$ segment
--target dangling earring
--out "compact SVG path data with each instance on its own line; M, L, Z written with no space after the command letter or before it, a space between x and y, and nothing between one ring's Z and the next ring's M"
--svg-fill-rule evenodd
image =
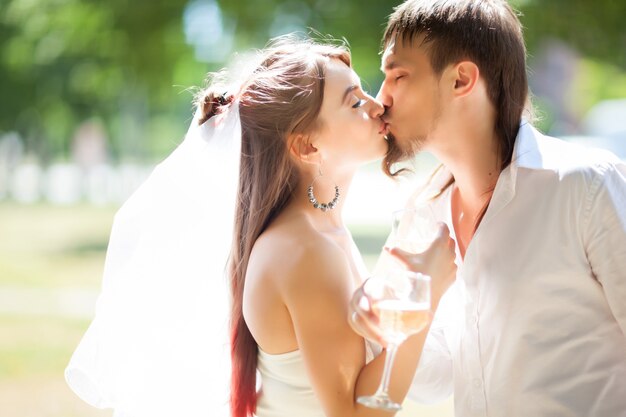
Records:
M319 173L313 180L311 184L308 188L308 194L309 200L313 205L314 208L319 208L324 212L334 209L338 202L340 194L339 191L339 187L335 184L335 195L333 199L328 203L319 203L316 198L314 194L313 187L317 179L323 176L321 169L321 164L318 169L319 169Z

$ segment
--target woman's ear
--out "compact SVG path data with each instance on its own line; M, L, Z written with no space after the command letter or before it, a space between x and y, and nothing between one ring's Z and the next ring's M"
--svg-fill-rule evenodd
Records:
M296 134L289 138L290 145L289 149L290 153L295 159L304 163L317 164L320 156L319 150L310 142L310 135Z

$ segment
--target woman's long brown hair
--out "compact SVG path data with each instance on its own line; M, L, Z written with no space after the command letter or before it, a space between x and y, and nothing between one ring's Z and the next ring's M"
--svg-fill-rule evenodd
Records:
M287 139L295 134L309 134L319 127L318 117L323 98L325 66L329 58L338 59L351 66L349 51L343 46L317 44L308 40L297 40L292 37L282 37L262 51L262 61L235 94L225 96L219 87L213 86L202 92L197 101L201 109L200 124L232 105L239 105L242 132L240 173L231 256L228 269L230 278L232 303L230 328L232 368L231 377L231 412L233 417L248 417L255 412L257 399L256 378L258 347L243 317L243 294L246 272L251 251L256 240L286 205L291 198L299 180L298 172L290 158Z

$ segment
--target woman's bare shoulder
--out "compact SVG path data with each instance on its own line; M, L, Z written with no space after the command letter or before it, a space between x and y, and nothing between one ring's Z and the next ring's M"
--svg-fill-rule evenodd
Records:
M305 219L294 218L287 221L277 222L270 227L257 239L250 257L248 272L252 273L256 272L271 277L272 281L280 281L281 285L299 284L310 279L313 274L323 278L332 275L349 271L349 263L345 253L334 241L316 230Z

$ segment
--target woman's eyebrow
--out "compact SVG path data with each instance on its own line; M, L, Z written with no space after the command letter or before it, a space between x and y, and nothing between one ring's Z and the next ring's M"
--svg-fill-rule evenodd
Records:
M356 85L350 85L346 90L343 95L342 100L341 102L344 103L351 92L360 88L360 86Z

